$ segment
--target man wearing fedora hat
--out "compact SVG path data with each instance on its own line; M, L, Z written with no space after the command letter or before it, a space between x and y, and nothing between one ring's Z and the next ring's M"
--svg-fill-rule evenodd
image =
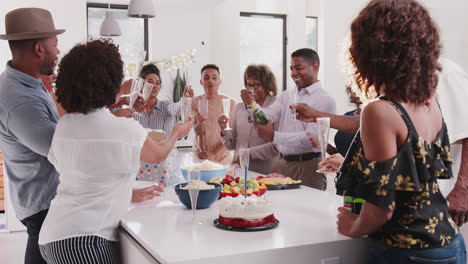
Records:
M59 52L57 45L57 36L66 30L56 30L50 11L38 8L20 8L7 13L5 17L6 34L0 35L0 39L8 40L13 59L7 62L6 69L0 76L0 148L3 153L4 163L9 181L11 200L16 211L16 215L27 228L28 238L25 256L25 263L45 263L40 254L38 244L38 235L52 199L54 198L59 180L59 175L47 158L51 142L59 116L53 99L42 83L40 76L53 74Z

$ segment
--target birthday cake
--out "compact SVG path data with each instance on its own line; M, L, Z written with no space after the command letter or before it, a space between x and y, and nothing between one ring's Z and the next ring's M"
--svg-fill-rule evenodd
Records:
M223 198L218 201L219 207L219 223L223 225L238 228L242 228L266 226L274 223L276 219L275 218L273 212L271 200L264 196L258 197L254 195L246 197L240 195L236 197L230 197L230 196Z

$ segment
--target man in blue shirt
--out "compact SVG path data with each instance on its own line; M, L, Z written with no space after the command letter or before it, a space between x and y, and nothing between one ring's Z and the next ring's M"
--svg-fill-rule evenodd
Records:
M37 8L20 8L9 12L5 17L6 34L0 35L0 39L8 40L13 59L7 63L6 69L0 76L0 148L3 153L5 167L9 181L11 200L16 212L17 216L27 228L28 238L25 256L25 263L45 263L40 254L38 244L38 235L52 199L54 198L59 180L59 175L47 158L51 142L59 116L53 99L42 83L40 76L53 74L59 52L57 45L57 36L66 30L56 30L50 11Z

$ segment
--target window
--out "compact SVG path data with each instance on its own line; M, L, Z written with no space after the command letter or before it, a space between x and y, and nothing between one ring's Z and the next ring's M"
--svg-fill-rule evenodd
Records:
M240 12L240 56L241 80L243 80L243 74L246 67L250 64L266 64L271 68L277 80L278 90L286 89L286 15L269 14L249 13Z
M148 19L132 18L127 16L128 5L110 5L111 10L120 27L122 35L117 37L112 37L113 43L119 45L119 50L125 65L125 74L127 77L131 77L136 69L136 62L142 51L147 51L145 60L148 59ZM104 18L106 12L108 8L108 4L87 3L87 29L88 39L98 39L102 37L99 34L100 26Z
M318 19L317 17L306 17L306 47L314 50L317 51L318 45L317 39Z

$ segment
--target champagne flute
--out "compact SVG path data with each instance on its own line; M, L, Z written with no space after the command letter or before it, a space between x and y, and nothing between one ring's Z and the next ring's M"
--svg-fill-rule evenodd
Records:
M330 118L328 117L324 117L322 118L317 118L318 132L318 140L320 145L321 155L321 160L323 161L326 157L326 152L328 144L329 133L330 127ZM322 173L326 173L326 168L321 168L323 169L317 170L317 172Z
M192 98L188 97L183 97L182 100L181 118L183 122L184 121L188 119L188 118L192 116L191 106L192 104Z
M144 97L144 99L146 103L151 93L154 86L153 84L148 82L144 81L141 91L143 99Z
M199 189L193 186L189 185L193 183L198 183L200 180L200 176L201 172L197 170L189 170L188 173L188 190L191 202L192 218L192 223L196 223L196 210L198 197L199 193Z
M135 78L137 79L133 79L131 86L130 94L129 107L132 108L136 100L140 94L141 92L142 87L145 81L141 78Z
M206 98L201 98L198 102L198 110L199 112L205 119L208 118L208 100L204 99Z
M227 127L226 126L225 130L232 130L232 129L229 125L230 114L231 106L231 100L229 99L223 99L223 105L224 115L228 118Z
M244 197L247 197L247 183L248 177L247 179L248 173L249 161L250 157L249 148L240 148L239 150L239 154L240 166L244 173Z

